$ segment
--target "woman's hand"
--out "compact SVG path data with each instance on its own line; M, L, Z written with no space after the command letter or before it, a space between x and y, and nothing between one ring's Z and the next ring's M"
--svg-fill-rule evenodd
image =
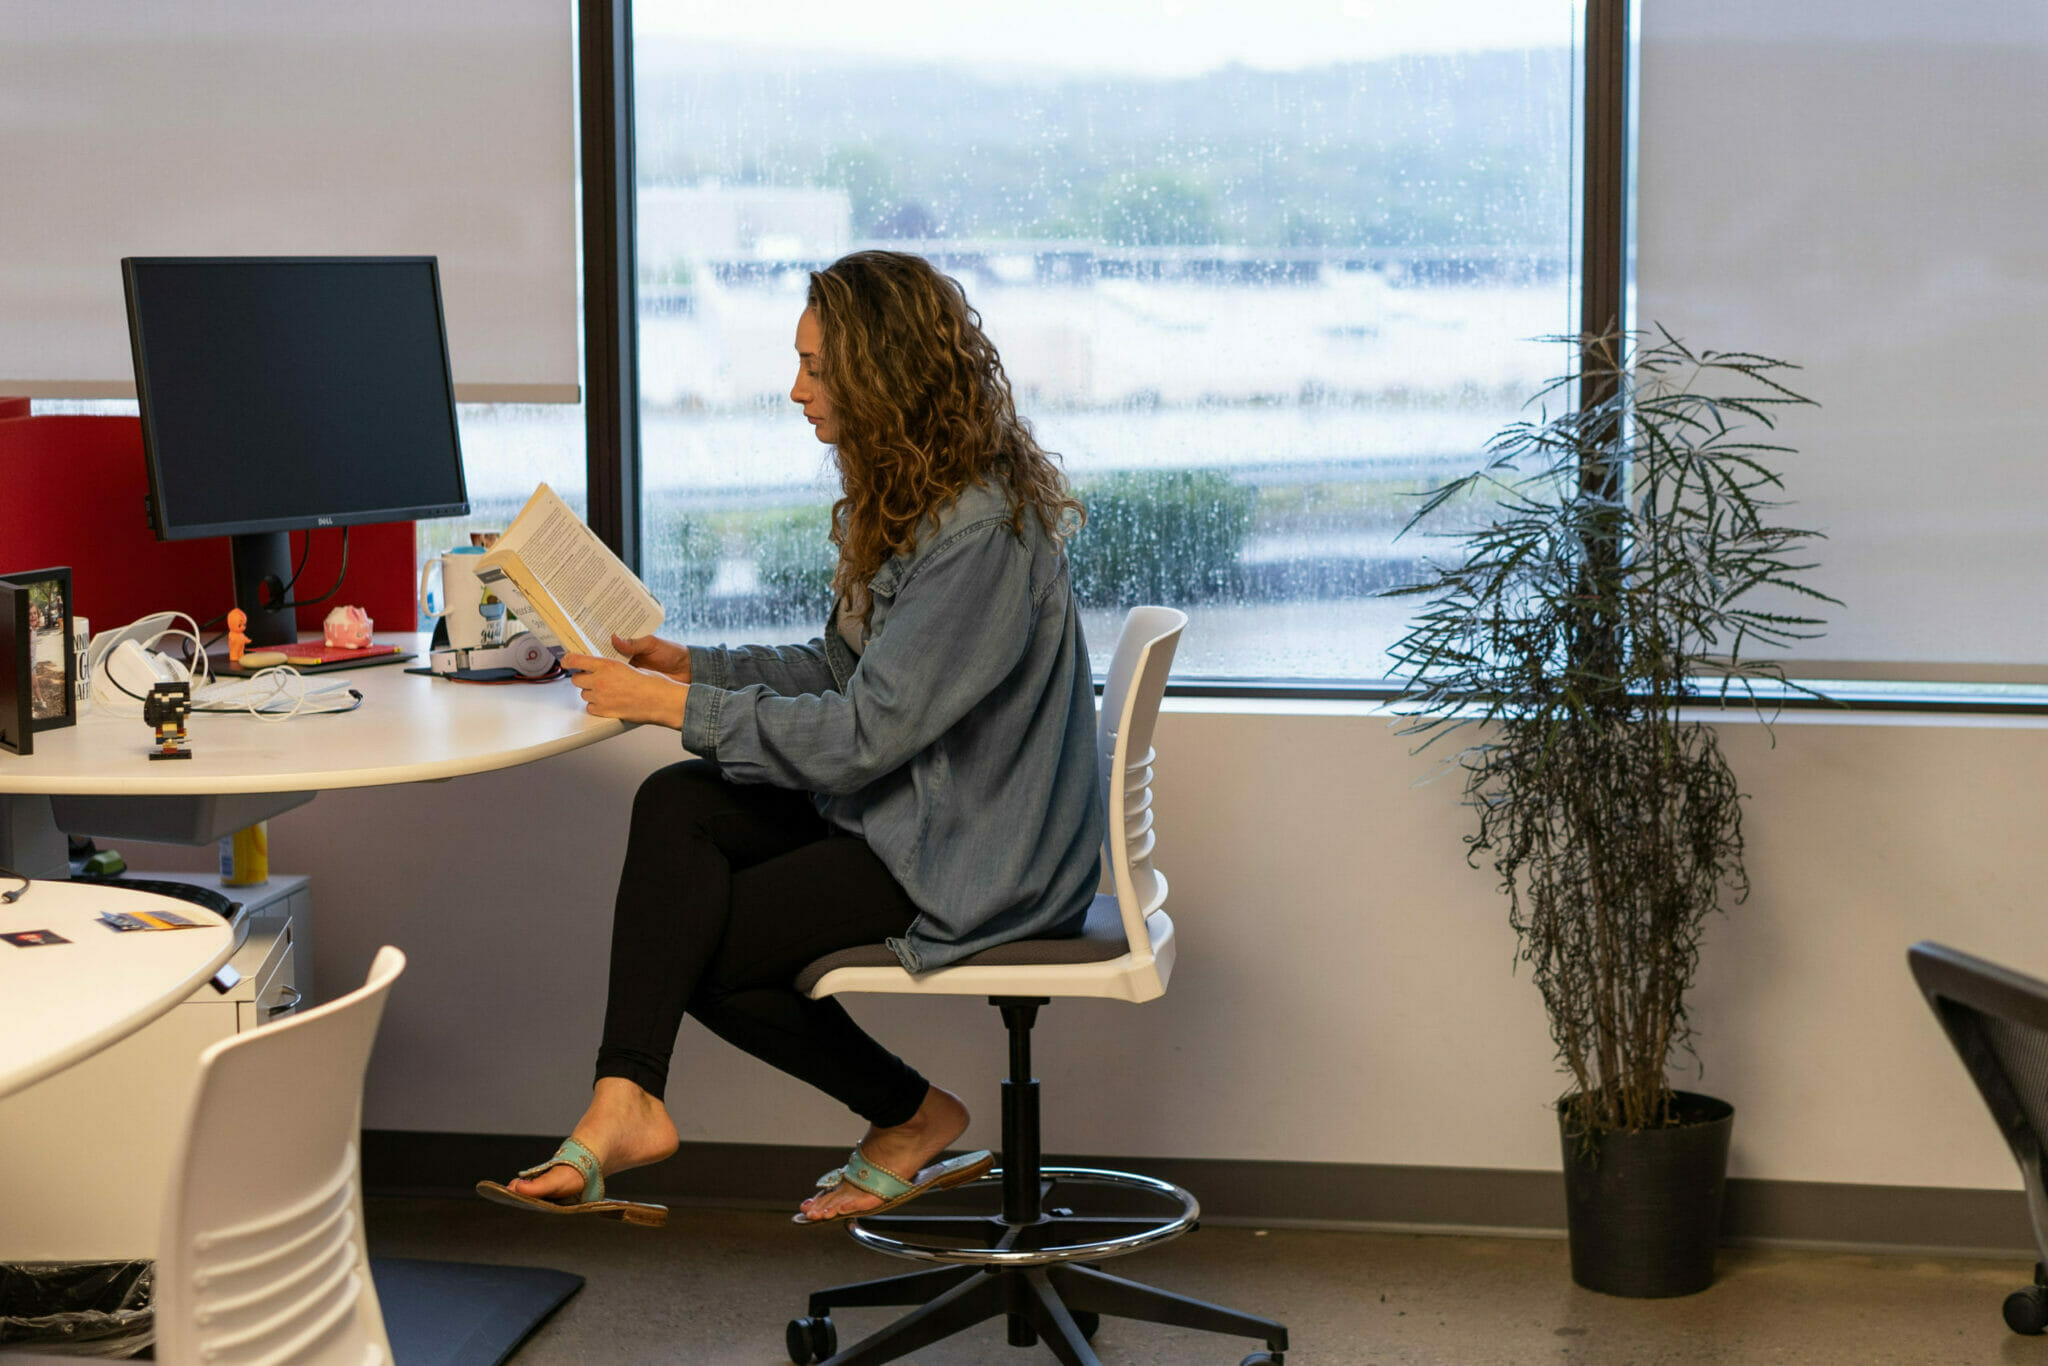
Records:
M657 724L681 730L689 688L669 675L647 671L605 658L569 653L560 661L581 693L587 712L594 716Z
M691 681L689 652L686 647L651 635L626 639L614 633L611 638L614 648L624 655L633 667L663 674L677 682L686 684Z

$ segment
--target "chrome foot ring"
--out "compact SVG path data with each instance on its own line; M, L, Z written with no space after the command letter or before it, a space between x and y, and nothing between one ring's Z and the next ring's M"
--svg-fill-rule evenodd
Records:
M909 1241L863 1227L859 1218L847 1222L852 1239L875 1251L906 1259L944 1264L1004 1267L1107 1260L1171 1241L1194 1228L1201 1210L1193 1194L1171 1183L1138 1174L1074 1167L1043 1167L1041 1177L1055 1185L1104 1186L1147 1194L1178 1203L1181 1212L1130 1234L1116 1238L1022 1250L987 1247L937 1245ZM999 1167L956 1189L985 1184L1001 1185L1003 1174Z

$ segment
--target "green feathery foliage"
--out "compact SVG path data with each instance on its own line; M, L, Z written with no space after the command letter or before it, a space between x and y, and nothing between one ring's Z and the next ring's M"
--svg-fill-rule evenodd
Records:
M1403 681L1403 733L1423 737L1420 749L1468 727L1475 738L1452 758L1479 824L1465 839L1473 866L1488 855L1507 895L1520 959L1530 963L1571 1088L1564 1101L1574 1132L1634 1130L1669 1123L1669 1064L1693 1042L1686 1004L1708 915L1746 896L1740 790L1711 728L1684 709L1740 699L1762 719L1769 698L1806 690L1749 652L1819 635L1820 618L1785 610L1787 601L1835 602L1799 581L1812 532L1773 524L1782 482L1770 466L1793 451L1762 440L1782 407L1812 403L1781 382L1787 363L1748 353L1694 352L1662 331L1580 343L1582 363L1611 397L1551 418L1543 404L1576 396L1581 375L1564 375L1537 395L1538 418L1509 425L1489 444L1483 468L1427 494L1410 531L1454 498L1478 489L1499 498L1492 524L1449 536L1464 557L1395 592L1426 599L1393 654Z

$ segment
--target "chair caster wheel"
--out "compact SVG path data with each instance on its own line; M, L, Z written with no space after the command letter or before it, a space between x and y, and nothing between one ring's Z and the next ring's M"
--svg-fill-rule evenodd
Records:
M791 1320L786 1328L785 1342L789 1359L796 1366L805 1366L814 1361L822 1361L837 1353L836 1330L829 1316L799 1317Z
M1248 1355L1241 1361L1240 1366L1284 1366L1284 1354L1279 1352L1259 1351Z
M2038 1335L2048 1328L2048 1289L2036 1284L2012 1293L2004 1300L2003 1315L2007 1326L2015 1333L2026 1335Z
M1071 1317L1084 1338L1092 1341L1099 1329L1101 1316L1096 1311L1072 1311Z

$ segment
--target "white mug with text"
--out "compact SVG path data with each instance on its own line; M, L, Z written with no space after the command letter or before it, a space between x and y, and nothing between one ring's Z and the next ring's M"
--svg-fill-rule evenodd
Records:
M420 614L427 619L445 619L449 645L461 649L475 649L481 645L484 624L481 608L483 592L475 570L476 561L485 553L482 546L461 546L428 559L422 567L419 585Z

